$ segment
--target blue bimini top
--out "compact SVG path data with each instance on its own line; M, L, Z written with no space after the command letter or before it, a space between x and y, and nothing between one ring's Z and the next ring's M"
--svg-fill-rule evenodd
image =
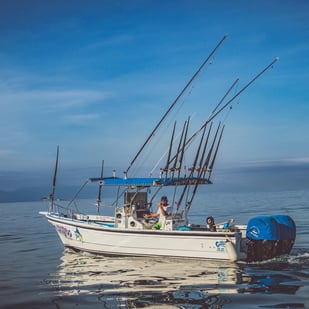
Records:
M191 178L162 178L158 177L158 178L129 178L107 177L102 178L89 178L89 181L94 182L100 182L104 185L111 186L121 186L140 187L163 186L188 185L197 184L211 184L211 181L205 178L189 177Z

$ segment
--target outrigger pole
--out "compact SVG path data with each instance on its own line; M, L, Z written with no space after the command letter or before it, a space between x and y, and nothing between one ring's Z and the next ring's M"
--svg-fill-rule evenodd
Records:
M168 153L167 162L165 168L163 170L165 173L165 178L166 180L168 176L169 166L170 158L172 150L174 138L176 126L176 121L175 121L173 129L172 136L170 142L169 150Z
M204 123L191 137L187 139L184 146L185 149L207 125L219 114L228 106L243 92L253 83L264 73L276 63L279 59L277 56L272 62L268 65L259 73L249 82L240 90L226 103L219 109L218 108L219 106L222 102L219 103L211 114ZM172 162L178 154L176 153L174 157L170 158ZM236 80L235 82L231 88L235 86Z
M224 101L225 99L231 91L239 81L239 78L237 78L233 83L225 94L221 99L212 112L211 115L213 115Z
M174 160L174 164L172 168L171 169L172 174L171 178L174 178L174 173L177 169L178 171L178 178L180 175L181 167L182 163L182 160L186 145L187 135L189 124L190 118L190 116L186 122L185 120L185 123L183 127L183 129L176 154L170 160L170 153L164 169L162 169L162 173L169 167L170 163ZM211 113L212 116L224 101L225 99L232 90L235 87L239 80L239 78L237 78L229 88L224 95L217 104L216 106ZM181 154L181 158L179 160L179 167L177 167L178 158L179 154ZM166 153L164 153L158 162L160 162L163 157L164 157ZM185 131L185 137L183 140L184 133ZM171 144L169 149L171 150ZM152 171L155 169L154 167ZM156 163L155 168L157 165Z
M248 83L239 91L226 103L225 103L223 107L220 108L217 112L213 113L207 121L207 123L212 120L223 110L231 103L243 92L253 83L264 73L276 63L279 59L277 56L271 63L267 66L258 74Z
M99 210L101 205L101 201L102 189L102 184L103 183L99 182L98 198L97 199L97 214L99 214ZM103 178L104 166L104 160L102 160L101 171L101 179Z
M53 212L54 210L54 202L56 186L57 176L58 165L59 157L59 145L57 146L56 159L54 171L53 180L52 189L52 193L50 195L50 201L51 199L50 208L50 212Z
M146 140L133 159L124 173L125 173L126 176L128 172L145 147L151 139L155 134L158 129L161 125L164 120L174 107L185 92L203 68L212 57L227 37L227 35L224 35L224 36L202 64L189 81L179 94L174 101L170 106L158 123L152 131Z

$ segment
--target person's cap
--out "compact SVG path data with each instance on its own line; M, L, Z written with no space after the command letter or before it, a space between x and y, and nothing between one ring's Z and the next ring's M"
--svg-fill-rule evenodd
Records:
M166 196L162 196L161 199L161 204L166 205L168 204L168 200Z

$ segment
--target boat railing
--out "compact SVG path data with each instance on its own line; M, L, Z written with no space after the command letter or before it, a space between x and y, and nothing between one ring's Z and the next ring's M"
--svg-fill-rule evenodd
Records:
M56 203L54 201L53 206L54 211L50 211L53 215L57 215L60 217L70 218L73 219L85 217L84 218L85 221L88 215L79 211L78 209L74 210L73 208L61 205L62 204Z

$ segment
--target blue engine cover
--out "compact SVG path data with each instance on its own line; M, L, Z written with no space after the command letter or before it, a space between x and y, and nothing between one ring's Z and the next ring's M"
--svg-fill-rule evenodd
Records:
M247 227L246 234L247 238L255 240L276 240L291 239L295 239L296 235L296 227L294 222L289 216L285 215L276 215L272 216L261 216L255 217L249 220Z
M253 218L249 220L247 227L246 236L251 239L256 240L277 240L280 238L280 234L279 227L276 221L272 218L268 216L259 216Z
M296 227L295 223L292 218L286 215L276 215L272 216L277 222L279 226L280 232L280 239L295 239L296 237Z

